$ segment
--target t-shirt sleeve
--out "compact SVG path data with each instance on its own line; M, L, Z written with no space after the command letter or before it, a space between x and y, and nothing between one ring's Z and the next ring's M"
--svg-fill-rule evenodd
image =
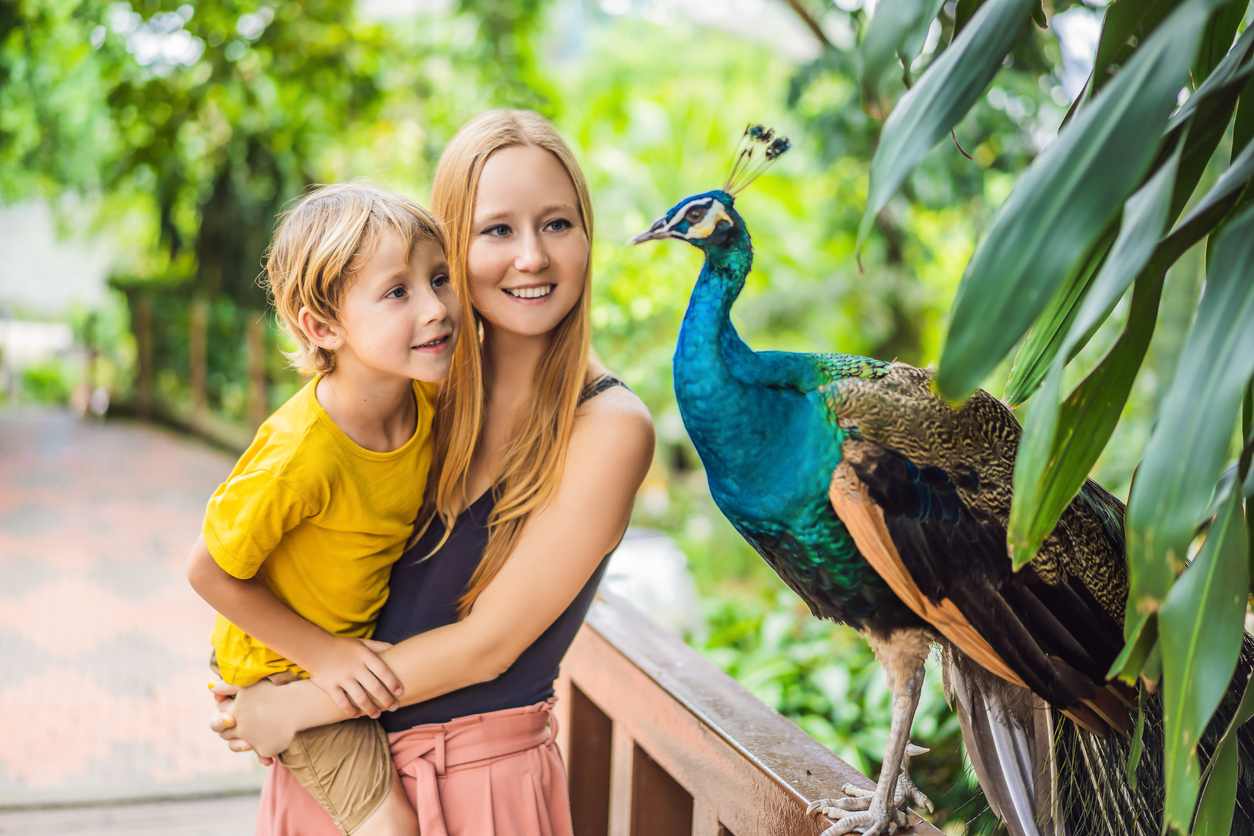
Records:
M265 470L255 470L242 473L225 482L210 500L206 513L203 532L208 549L215 560L226 572L240 579L251 578L285 534L316 510L300 494L280 478Z

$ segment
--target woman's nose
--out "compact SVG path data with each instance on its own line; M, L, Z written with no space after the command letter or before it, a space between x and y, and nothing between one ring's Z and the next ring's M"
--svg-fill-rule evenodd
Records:
M534 232L528 232L521 235L519 243L520 248L515 259L515 267L519 272L534 273L547 268L549 260L545 249L538 235Z

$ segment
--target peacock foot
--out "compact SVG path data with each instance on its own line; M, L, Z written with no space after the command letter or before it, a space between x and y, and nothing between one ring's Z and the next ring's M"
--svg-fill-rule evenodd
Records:
M909 743L906 748L896 783L892 810L875 811L875 792L848 783L840 788L846 797L839 799L819 799L807 806L807 815L822 814L834 822L821 836L832 836L854 832L869 836L886 836L894 825L905 828L908 824L907 809L910 802L925 808L931 813L934 809L933 804L911 779L908 772L909 758L925 753L930 750Z

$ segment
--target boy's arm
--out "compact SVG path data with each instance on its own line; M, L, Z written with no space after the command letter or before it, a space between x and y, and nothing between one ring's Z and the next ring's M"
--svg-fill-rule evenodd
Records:
M202 534L193 546L188 563L188 579L195 591L230 622L289 660L309 671L315 684L324 690L347 716L355 717L364 712L372 716L397 706L397 698L403 690L400 682L387 665L360 640L333 636L295 613L280 601L260 578L240 579L227 572L213 559Z

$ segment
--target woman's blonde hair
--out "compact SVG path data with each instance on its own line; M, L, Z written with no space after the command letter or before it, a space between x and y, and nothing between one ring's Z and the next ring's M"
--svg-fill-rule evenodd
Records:
M426 525L438 514L445 527L444 543L454 523L453 504L463 505L475 499L466 495L468 471L483 426L485 407L480 315L472 303L468 285L467 258L475 201L482 171L490 155L503 148L524 145L545 149L555 156L567 172L578 197L581 220L591 250L593 235L593 215L589 189L573 152L550 122L536 112L494 109L471 120L458 131L441 156L434 179L432 209L445 222L451 247L448 251L452 281L467 318L453 355L452 368L441 390L435 428L435 458L432 472L439 475L428 483ZM489 538L485 552L458 604L458 616L464 618L481 592L499 572L515 546L526 519L552 500L563 470L578 401L587 373L590 345L591 257L578 303L557 325L536 370L532 407L506 452L493 490L496 504L488 522Z
M267 252L263 282L281 319L281 326L297 340L297 350L286 354L291 365L304 374L328 373L335 367L334 353L311 342L297 322L300 308L307 306L316 319L325 323L338 321L343 297L358 271L372 256L385 229L395 231L403 240L407 257L419 240L433 240L444 250L448 250L443 226L426 210L410 200L368 183L357 182L316 187L282 215Z

